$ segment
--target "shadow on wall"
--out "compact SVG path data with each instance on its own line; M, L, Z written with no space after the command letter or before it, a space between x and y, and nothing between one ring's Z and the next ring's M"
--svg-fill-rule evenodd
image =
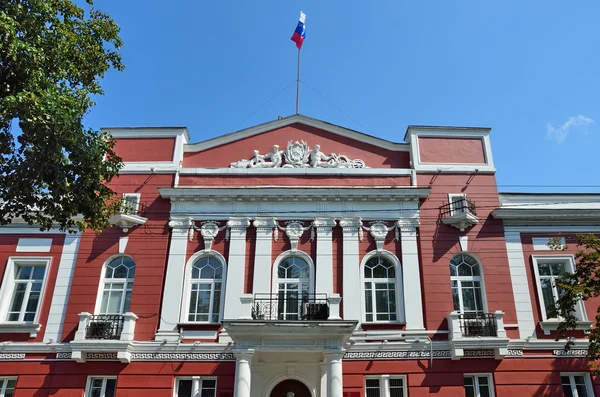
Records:
M545 397L564 396L561 381L561 373L589 373L589 369L587 362L584 358L579 358L563 359L559 358L552 361L551 369L551 373L547 375L543 383L539 385L533 396ZM592 386L595 390L589 395L597 395L598 391L598 383L592 377Z

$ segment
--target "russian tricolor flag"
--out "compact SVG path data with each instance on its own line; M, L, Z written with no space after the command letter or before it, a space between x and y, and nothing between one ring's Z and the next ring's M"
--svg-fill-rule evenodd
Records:
M291 36L291 40L295 42L298 49L299 50L300 50L304 41L306 33L305 24L305 20L306 16L301 10L299 21L294 33L292 37Z

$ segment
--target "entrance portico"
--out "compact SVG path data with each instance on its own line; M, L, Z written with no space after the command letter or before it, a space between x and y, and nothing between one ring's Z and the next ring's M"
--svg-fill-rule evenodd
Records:
M224 326L235 343L236 367L234 397L242 397L259 396L264 397L279 396L285 388L291 388L281 396L288 397L285 393L292 392L295 397L302 397L308 392L310 397L342 397L342 358L345 351L344 347L356 326L356 321L331 320L323 321L266 321L237 320L224 322Z

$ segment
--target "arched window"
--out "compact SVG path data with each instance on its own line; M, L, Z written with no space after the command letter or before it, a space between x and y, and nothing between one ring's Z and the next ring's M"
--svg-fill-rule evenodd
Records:
M191 269L190 288L190 294L188 316L188 321L193 322L200 322L219 323L220 317L224 276L224 267L222 262L214 256L205 256L196 260L193 264Z
M102 314L122 314L129 311L134 279L136 265L134 260L127 256L120 256L113 259L107 264L104 272L102 294L99 312Z
M397 298L396 294L397 286L396 269L394 263L387 258L381 255L376 255L371 258L364 264L364 270L365 318L366 322L398 322Z
M486 309L483 290L483 280L480 265L476 259L469 255L459 254L454 256L450 262L450 266L451 282L454 310L463 313L484 313Z
M289 256L281 261L278 266L277 271L278 318L282 320L299 320L302 301L308 299L310 288L310 266L305 260L297 256Z

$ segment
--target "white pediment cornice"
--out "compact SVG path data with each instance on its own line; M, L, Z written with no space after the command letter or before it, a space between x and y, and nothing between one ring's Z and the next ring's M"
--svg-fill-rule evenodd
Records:
M265 123L218 137L194 144L188 144L184 146L184 152L198 152L264 133L265 132L285 127L292 124L298 123L323 130L343 137L352 139L375 146L394 151L410 151L410 145L403 143L397 143L382 139L363 133L332 124L313 118L301 115L294 115L287 117Z

